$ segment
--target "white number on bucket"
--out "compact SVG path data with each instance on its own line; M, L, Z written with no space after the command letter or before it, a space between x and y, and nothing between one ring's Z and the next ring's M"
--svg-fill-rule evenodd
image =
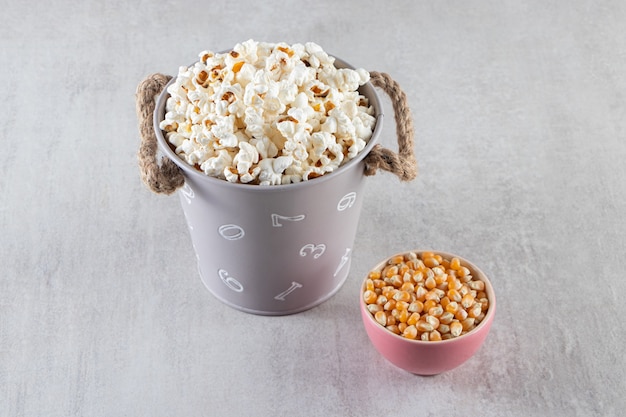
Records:
M237 225L233 224L227 224L219 227L218 232L224 239L229 240L236 240L240 239L244 237L245 233L244 229Z
M304 257L308 254L313 254L313 259L317 259L325 252L326 246L323 244L315 245L311 243L308 244L303 246L300 250L300 256Z
M185 183L183 187L182 187L180 191L183 197L184 197L188 204L191 204L191 198L192 200L195 196L195 195L192 189L191 189L187 183Z
M275 296L274 299L281 301L284 301L285 299L289 294L297 289L302 287L302 284L299 283L294 281L293 283L292 281L291 287L285 291Z
M218 269L218 274L223 283L232 290L237 292L241 292L245 289L241 283L231 276L229 274L226 270L222 269L220 269L219 271Z
M343 211L347 209L352 207L356 200L356 196L357 196L356 192L351 192L347 194L338 202L337 209L339 211Z
M276 214L271 214L272 222L273 227L282 227L283 225L284 224L280 223L281 220L286 221L293 221L291 222L301 221L305 219L305 215L289 216L284 216Z
M333 276L337 276L340 271L350 259L350 254L351 250L350 248L346 248L346 252L345 253L342 257L339 265Z

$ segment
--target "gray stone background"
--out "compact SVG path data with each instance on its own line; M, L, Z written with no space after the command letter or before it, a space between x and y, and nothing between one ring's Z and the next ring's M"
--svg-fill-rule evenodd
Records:
M0 30L0 140L0 416L370 416L379 415L520 416L619 416L626 405L624 336L626 167L626 3L619 1L285 1L99 1L3 2ZM310 311L288 317L262 317L241 313L220 303L202 287L178 197L155 196L141 184L135 159L139 141L134 106L135 86L153 71L175 75L178 66L193 62L202 49L223 50L249 38L273 42L315 42L353 65L391 74L408 96L417 131L415 148L421 170L417 180L405 184L385 172L369 178L348 281L332 299ZM433 377L417 377L393 367L372 348L362 327L357 304L359 284L369 267L391 254L416 247L452 251L471 259L490 276L498 294L498 310L492 330L481 350L461 368ZM386 118L384 145L394 148L393 122Z

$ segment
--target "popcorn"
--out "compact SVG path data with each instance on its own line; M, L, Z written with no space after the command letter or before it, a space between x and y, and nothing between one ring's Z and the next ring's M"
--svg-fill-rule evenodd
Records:
M358 87L369 81L369 73L363 69L336 69L333 59L317 44L310 42L304 44L266 43L249 40L238 44L229 52L221 54L205 51L199 53L200 61L189 67L180 67L177 77L167 90L170 95L166 103L166 114L160 126L169 142L181 158L207 175L233 182L263 185L275 185L295 183L312 179L333 171L358 155L371 137L375 126L374 111L366 98L358 93Z

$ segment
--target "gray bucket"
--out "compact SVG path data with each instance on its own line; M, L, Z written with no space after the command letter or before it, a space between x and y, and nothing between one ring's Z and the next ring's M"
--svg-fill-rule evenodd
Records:
M383 112L379 98L372 84L367 82L359 91L368 98L375 111L376 125L372 136L363 151L336 171L311 180L287 185L267 186L233 183L204 175L180 159L170 147L159 127L160 121L164 118L166 101L169 95L165 88L158 97L153 119L154 128L160 150L183 171L184 185L178 192L196 254L200 276L203 283L214 296L228 305L245 312L264 315L286 315L307 310L327 300L339 290L349 274L355 238L363 200L365 158L378 141L382 127ZM338 59L334 62L339 67L352 67Z

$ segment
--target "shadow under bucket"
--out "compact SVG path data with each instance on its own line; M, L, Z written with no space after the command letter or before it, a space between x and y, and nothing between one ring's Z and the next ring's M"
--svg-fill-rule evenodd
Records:
M287 315L307 310L327 300L339 290L349 274L352 253L362 205L366 165L363 160L377 144L382 127L383 112L379 98L372 83L368 82L358 90L367 98L375 112L376 124L371 138L364 149L353 159L333 172L311 180L287 185L265 186L235 183L205 175L178 157L167 142L159 125L165 114L165 104L169 95L165 86L159 96L153 114L153 127L160 150L181 169L185 183L178 191L196 255L201 279L206 288L217 298L228 305L245 312L264 315ZM335 66L352 68L342 60L336 59ZM412 120L411 124L410 157L413 158Z

